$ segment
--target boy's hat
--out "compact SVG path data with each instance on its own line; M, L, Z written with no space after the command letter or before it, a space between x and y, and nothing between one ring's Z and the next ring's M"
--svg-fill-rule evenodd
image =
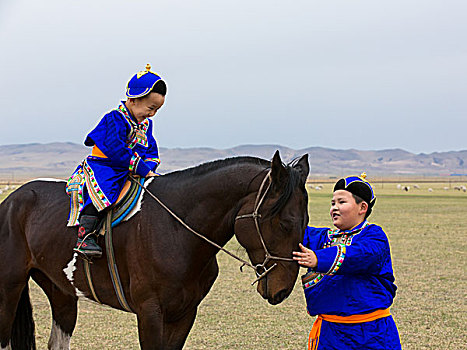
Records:
M367 217L371 212L372 208L376 200L372 187L369 182L365 180L366 176L366 173L362 173L360 177L356 176L351 176L344 178L340 179L334 186L334 192L338 190L345 190L363 199L368 205Z
M151 71L151 64L146 64L146 70L137 73L127 82L126 96L130 98L139 98L144 96L150 93L157 81L161 80L161 77L155 73Z

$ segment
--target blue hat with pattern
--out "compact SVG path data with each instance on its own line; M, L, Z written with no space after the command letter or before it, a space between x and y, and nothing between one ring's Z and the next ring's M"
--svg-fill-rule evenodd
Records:
M126 96L130 98L139 98L147 95L150 93L154 86L161 78L159 75L151 71L151 64L146 64L146 70L137 73L127 82Z
M340 190L344 190L348 191L357 196L363 199L368 205L367 217L371 212L372 208L375 203L376 199L372 187L369 182L365 180L366 176L366 173L362 173L361 176L351 176L341 179L336 183L334 187L334 191Z

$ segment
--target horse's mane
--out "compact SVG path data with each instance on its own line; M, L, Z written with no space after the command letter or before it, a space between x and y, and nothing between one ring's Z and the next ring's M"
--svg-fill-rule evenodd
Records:
M188 176L188 177L204 175L208 173L231 165L248 164L255 164L266 168L270 165L270 161L263 159L254 157L244 156L239 157L233 157L209 162L193 167L186 169L180 170L165 174L164 176L168 176L183 177Z
M245 156L233 157L209 162L190 168L176 171L163 175L174 179L170 180L177 181L181 176L185 179L204 175L216 170L233 165L248 164L257 165L262 168L258 173L251 181L251 182L258 176L263 173L266 169L270 168L271 162L260 158ZM296 187L300 185L301 179L300 172L293 168L296 162L296 159L287 164L283 164L288 174L287 181L281 189L281 194L270 211L266 216L274 216L279 213L289 200Z

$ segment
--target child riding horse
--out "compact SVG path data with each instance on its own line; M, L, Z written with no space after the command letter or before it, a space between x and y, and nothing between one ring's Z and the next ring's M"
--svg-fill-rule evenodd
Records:
M94 231L98 222L108 207L115 203L129 174L133 174L143 177L156 176L155 171L160 162L157 144L152 134L153 130L153 123L149 118L153 117L164 103L167 89L164 81L156 74L150 70L152 66L148 64L145 70L137 73L128 82L126 92L127 100L122 102L119 107L106 114L92 131L87 135L84 144L93 148L91 153L77 168L68 181L66 189L71 198L71 207L68 226L74 226L79 224L78 239L74 250L86 258L99 258L102 254L102 249L96 242L94 238Z

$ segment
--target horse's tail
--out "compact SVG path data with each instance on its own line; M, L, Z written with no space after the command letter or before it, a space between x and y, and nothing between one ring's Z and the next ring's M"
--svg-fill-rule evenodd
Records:
M35 326L33 318L31 302L29 296L29 288L27 284L24 288L16 310L16 315L13 324L11 338L11 350L36 350L35 337Z

